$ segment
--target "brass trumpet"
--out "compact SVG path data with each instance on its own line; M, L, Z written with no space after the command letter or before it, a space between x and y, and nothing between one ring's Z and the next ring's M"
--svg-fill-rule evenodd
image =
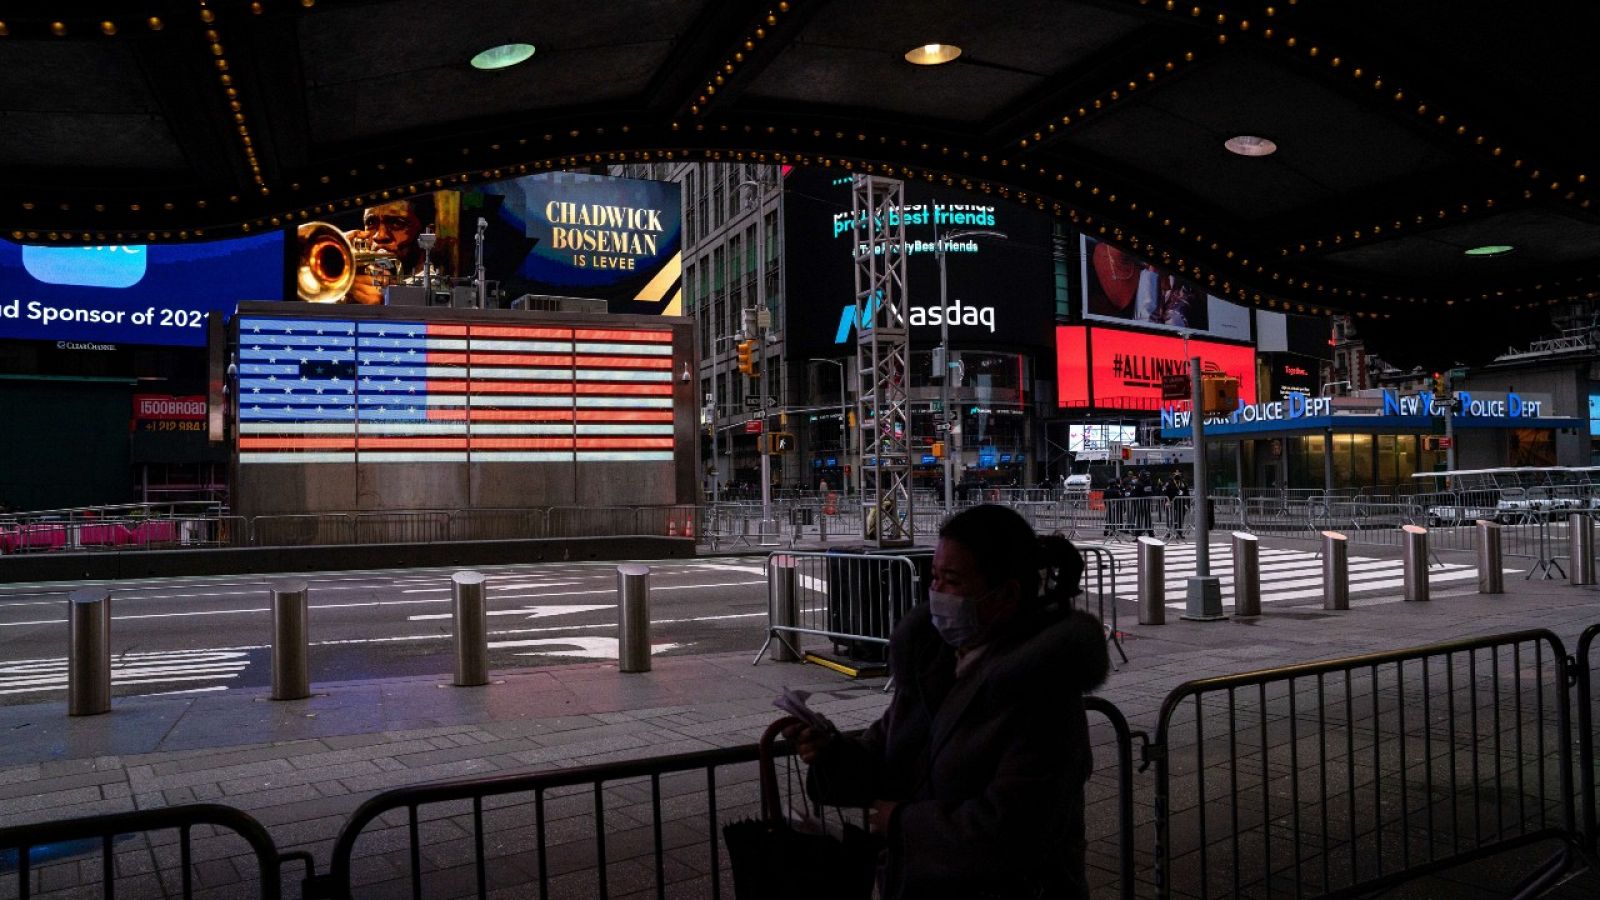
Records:
M334 225L326 222L308 222L300 225L297 231L300 250L297 277L297 292L301 300L314 303L340 303L350 291L358 274L363 272L393 278L401 263L393 254L350 239Z

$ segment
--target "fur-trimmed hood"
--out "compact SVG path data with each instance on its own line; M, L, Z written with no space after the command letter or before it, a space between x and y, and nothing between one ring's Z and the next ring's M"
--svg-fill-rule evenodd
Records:
M1050 607L1030 613L1024 613L991 643L990 676L998 687L1051 687L1085 693L1095 690L1105 682L1111 668L1105 632L1100 619L1086 612L1058 607Z

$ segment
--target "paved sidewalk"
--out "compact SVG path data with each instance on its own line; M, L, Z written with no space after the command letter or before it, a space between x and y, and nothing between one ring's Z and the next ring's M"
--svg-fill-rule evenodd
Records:
M283 850L308 849L325 868L332 839L347 815L364 799L387 788L443 778L538 770L749 743L776 714L770 701L782 686L818 691L817 706L845 729L870 723L887 703L882 679L851 680L816 666L749 662L761 635L752 627L751 654L658 657L650 674L620 674L614 664L583 664L498 673L488 688L444 688L445 676L315 685L312 699L277 704L249 691L120 699L109 716L69 719L61 702L0 709L0 826L193 801L215 801L239 807L263 822ZM1583 627L1600 620L1600 594L1557 582L1525 581L1513 574L1504 597L1481 597L1461 587L1438 591L1428 605L1369 599L1347 613L1323 613L1319 606L1275 604L1257 619L1194 624L1172 616L1165 626L1139 626L1131 602L1119 606L1130 662L1121 664L1102 693L1124 711L1136 729L1153 730L1161 701L1173 687L1192 678L1533 627L1550 628L1572 650ZM1115 797L1104 789L1111 762L1108 729L1096 727L1100 766L1089 809L1092 881L1103 894L1114 882ZM42 868L47 897L97 873L97 859L64 862ZM201 863L199 886L222 896L246 876L227 856ZM704 893L706 872L693 870L687 856L674 858L674 897ZM118 855L124 872L147 871L159 853L138 846ZM117 896L161 896L162 884L148 876ZM1148 828L1139 836L1140 874L1149 877ZM1150 818L1148 789L1138 795L1141 822ZM13 889L0 877L0 899ZM724 810L749 800L748 789ZM498 896L532 896L513 888Z

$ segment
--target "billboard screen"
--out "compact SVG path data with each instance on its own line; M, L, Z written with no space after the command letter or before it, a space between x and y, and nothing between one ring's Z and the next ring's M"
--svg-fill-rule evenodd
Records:
M239 464L285 463L528 463L602 461L640 462L674 460L673 347L670 329L480 324L244 316L239 321L238 382Z
M607 300L610 313L681 315L682 223L680 187L675 183L561 172L526 176L464 189L437 191L330 217L328 221L357 250L374 255L357 260L359 272L344 301L374 305L383 301L382 285L393 280L420 285L425 262L433 267L438 283L469 284L476 270L478 237L481 233L486 280L509 300L528 293ZM312 299L325 285L302 274L301 299ZM435 247L426 255L417 238L430 228L436 236ZM296 241L297 269L310 236Z
M947 321L951 341L959 347L1048 348L1055 301L1052 219L1035 211L981 194L907 181L904 214L907 249L907 290L912 344L928 347L939 340L941 325ZM785 180L784 242L787 249L788 335L792 353L834 357L854 347L856 335L850 180L827 170L793 170ZM977 229L1001 234L949 241L946 259L947 301L941 305L939 265L934 250L936 236Z
M1276 358L1269 369L1274 396L1267 399L1285 399L1290 394L1313 395L1320 390L1320 367L1317 360L1296 356L1288 358Z
M1069 430L1068 451L1073 453L1108 450L1115 446L1136 443L1136 426L1116 424L1071 424Z
M1188 368L1184 339L1167 335L1118 329L1060 325L1057 329L1057 363L1058 405L1062 407L1087 406L1104 409L1158 411L1162 403L1162 377L1186 372ZM1253 347L1192 339L1188 341L1187 353L1200 356L1203 371L1238 377L1240 398L1257 397L1255 356Z
M1249 310L1206 293L1197 282L1175 275L1111 244L1080 235L1080 256L1084 317L1149 327L1202 332L1225 339L1247 340L1251 339Z
M83 247L43 247L0 241L0 338L110 345L118 344L204 346L206 313L217 311L231 317L240 300L280 300L283 293L283 236L277 232L255 236L201 243Z

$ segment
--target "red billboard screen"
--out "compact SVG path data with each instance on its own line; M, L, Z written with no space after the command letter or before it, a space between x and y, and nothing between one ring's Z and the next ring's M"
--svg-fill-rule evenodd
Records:
M1093 407L1107 409L1158 411L1162 403L1161 377L1188 371L1183 338L1116 329L1079 326L1057 327L1057 357L1058 405L1062 407ZM1201 357L1203 372L1231 375L1239 379L1239 397L1253 403L1257 397L1255 357L1253 347L1192 339L1188 343L1188 353Z

